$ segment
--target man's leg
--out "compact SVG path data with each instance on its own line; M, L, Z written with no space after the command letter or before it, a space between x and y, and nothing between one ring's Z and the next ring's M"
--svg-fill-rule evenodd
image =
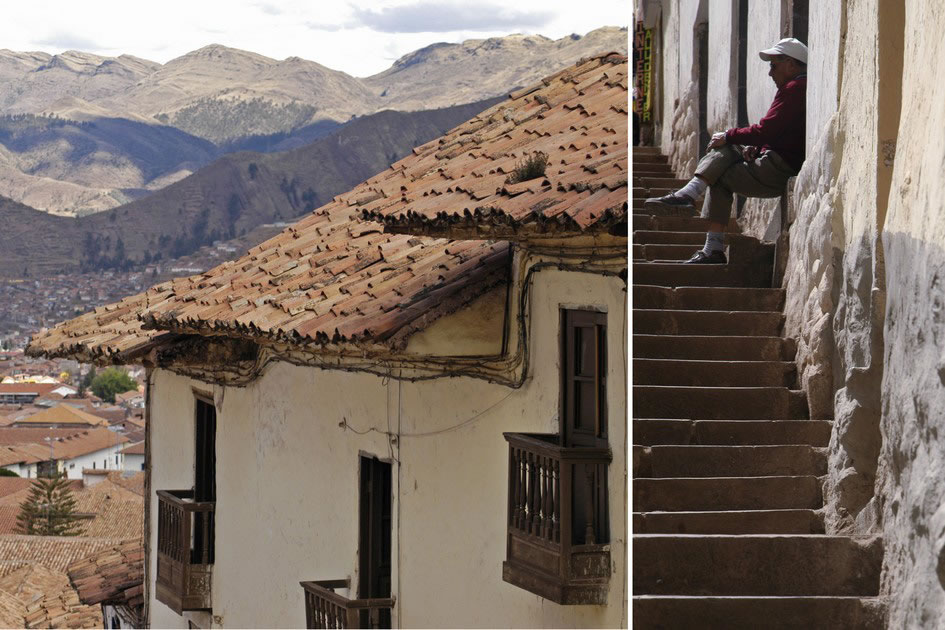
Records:
M751 197L771 198L780 196L783 192L785 183L794 173L786 163L777 155L769 152L753 161L734 163L718 176L706 195L702 215L709 220L705 246L686 262L698 264L723 264L727 262L724 253L724 232L729 221L735 192Z
M694 202L705 193L707 187L715 183L720 176L734 163L743 161L740 152L730 145L726 145L717 149L710 150L700 161L692 178L687 184L678 190L662 197L647 199L644 203L644 209L659 209L686 208L694 210Z

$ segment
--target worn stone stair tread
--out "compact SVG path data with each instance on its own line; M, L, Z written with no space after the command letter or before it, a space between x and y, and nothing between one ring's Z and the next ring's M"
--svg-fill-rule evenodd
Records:
M710 511L733 510L800 509L819 509L822 505L821 483L817 477L810 475L794 476L748 477L639 478L633 479L633 511Z
M634 385L674 385L697 386L769 386L792 387L796 382L796 366L794 362L786 361L731 361L651 358L633 358L632 380Z
M703 232L703 239L708 226L708 219L697 216L691 217L662 217L643 212L641 203L641 211L632 213L632 230L660 231L669 232ZM725 228L727 233L739 233L740 229L734 217Z
M826 474L827 464L825 450L803 445L687 445L633 445L633 474L635 478L706 477L759 477L805 475L820 476Z
M646 213L652 216L659 217L698 218L698 211L690 207L660 207L656 208L645 208ZM632 208L640 210L644 210L644 203L646 198L653 197L660 197L673 191L654 190L644 197L634 197L632 200Z
M806 444L819 447L827 447L833 422L820 420L698 420L634 418L633 423L633 445L681 444L746 444Z
M681 630L731 630L737 628L763 628L767 630L837 630L843 628L855 628L859 630L880 630L886 627L884 601L878 597L838 596L697 596L675 595L635 595L632 599L633 626L638 629Z
M694 231L690 232L651 230L634 230L632 237L632 243L636 245L655 245L660 244L682 246L680 245L699 246L704 245L706 238L705 232Z
M710 336L719 335L767 336L779 336L785 316L779 311L765 311L751 310L743 311L676 309L654 309L638 308L634 306L632 314L632 329L634 333L670 335L680 334L689 335L693 334Z
M632 266L633 282L640 285L653 285L665 287L692 286L713 287L770 287L770 265L760 266L755 264L739 263L731 260L727 264L711 264L689 265L681 263L633 262Z
M664 287L649 285L634 285L633 290L633 300L634 308L645 309L749 311L782 311L786 293L784 289L776 288L730 287Z
M859 540L844 536L759 534L755 535L635 534L632 541L634 558L633 587L635 594L718 595L825 595L874 596L878 594L882 557L882 541L877 538Z
M673 261L688 260L694 253L700 249L699 245L680 244L633 244L632 249L632 257L634 261L648 261L666 260Z
M754 336L680 335L660 335L634 334L632 340L633 358L705 359L710 360L792 360L797 349L794 340L773 336Z
M648 512L634 512L632 516L633 530L634 534L647 533L731 534L736 535L765 534L824 534L824 523L821 515L813 509L780 509L778 510L737 510L681 512L654 511Z
M635 385L633 389L633 412L646 417L659 418L706 419L724 420L749 419L808 419L806 396L802 390L790 390L785 387L713 387L658 385Z

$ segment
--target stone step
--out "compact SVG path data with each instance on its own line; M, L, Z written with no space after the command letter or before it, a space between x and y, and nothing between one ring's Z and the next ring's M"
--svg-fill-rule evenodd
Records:
M653 156L652 155L662 156L661 148L657 146L633 146L631 150L633 158L639 155Z
M660 511L715 511L738 510L805 509L818 509L822 507L822 483L814 476L774 476L768 477L654 478L633 479L633 511L641 512Z
M771 336L767 337L733 336L661 335L634 334L632 342L633 358L652 358L737 361L770 361L793 360L796 352L796 344L795 340Z
M641 212L635 212L632 216L632 230L691 232L702 232L704 237L708 224L708 220L697 216L688 217L664 216L659 216ZM737 233L741 230L733 217L727 227L726 232Z
M697 218L699 215L700 204L696 204L695 207L686 206L676 207L670 207L648 208L644 209L643 204L647 198L663 196L673 191L668 189L663 190L657 189L653 189L644 195L638 196L636 193L631 201L634 212L645 212L651 216L670 217Z
M633 185L637 185L637 181L646 178L674 178L675 174L669 165L663 165L655 164L644 164L634 168L632 175Z
M641 176L634 172L634 187L641 186L647 189L666 189L674 192L687 184L690 180L677 178L673 176L660 177L648 176Z
M784 316L780 311L737 311L703 310L641 309L634 307L632 315L632 329L634 333L641 334L676 335L706 335L779 336L782 328Z
M767 386L792 388L797 383L795 362L783 361L712 361L669 359L633 359L632 379L634 385L678 385L712 387Z
M647 153L640 153L634 148L632 155L632 163L634 166L646 164L651 164L655 163L664 164L668 163L668 157L657 152Z
M805 392L798 390L790 390L785 387L700 387L639 385L633 387L633 412L636 417L655 418L728 420L785 419L808 419L808 410Z
M694 512L633 512L633 530L635 534L655 533L748 535L753 534L823 534L825 530L822 516L813 510L744 510L738 511Z
M667 287L690 286L717 287L770 287L772 270L772 265L742 264L730 261L729 264L714 264L688 265L676 263L634 262L632 266L633 281L634 285L651 285Z
M806 445L740 445L736 446L700 445L667 445L645 446L634 445L633 450L633 478L660 478L731 477L736 476L753 477L826 475L827 463L824 450Z
M682 245L672 244L648 244L646 245L634 244L632 250L632 259L635 261L683 261L687 260L697 251L701 249L701 245L694 245L686 244Z
M767 311L782 311L785 298L785 290L776 288L704 287L662 287L647 285L634 285L633 290L633 304L635 308L650 309L695 310Z
M843 628L862 630L882 630L886 628L884 604L880 598L817 596L752 597L746 596L710 597L704 596L645 595L632 597L633 627L643 630L648 629L673 630L723 630L763 628L767 630L835 630Z
M708 535L642 534L633 536L633 592L637 594L789 596L806 595L874 596L878 594L882 557L882 545L880 539L861 540L840 536L810 535Z
M638 230L633 233L633 245L681 245L696 246L697 249L704 245L706 238L705 232L685 232L663 231Z
M633 420L633 444L639 445L680 444L723 445L804 444L825 448L829 443L832 426L832 422L817 420L735 420L731 421L708 420L647 419L639 418Z

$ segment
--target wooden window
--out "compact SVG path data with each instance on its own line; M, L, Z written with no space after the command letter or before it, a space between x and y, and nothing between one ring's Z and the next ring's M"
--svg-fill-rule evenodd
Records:
M360 516L359 555L360 569L358 597L363 599L391 597L391 549L392 465L371 457L361 456L360 461ZM379 626L368 626L368 610L362 611L362 627L391 628L390 608L380 609Z
M592 311L564 310L562 314L563 324L562 347L563 384L562 407L562 433L563 445L568 447L585 446L594 447L607 445L606 394L606 314Z
M562 445L568 448L608 448L608 435L606 404L606 382L607 314L602 312L577 310L562 310L562 357L563 375L562 414ZM599 543L609 541L607 466L576 464L571 472L573 476L572 532L575 545L590 539Z

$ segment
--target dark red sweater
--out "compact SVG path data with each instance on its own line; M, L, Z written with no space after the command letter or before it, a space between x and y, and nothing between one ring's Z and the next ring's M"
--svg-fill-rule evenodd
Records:
M747 127L729 129L726 133L727 143L755 146L778 153L786 162L799 171L805 158L806 110L806 74L790 81L777 91L773 102L765 116L756 124Z

